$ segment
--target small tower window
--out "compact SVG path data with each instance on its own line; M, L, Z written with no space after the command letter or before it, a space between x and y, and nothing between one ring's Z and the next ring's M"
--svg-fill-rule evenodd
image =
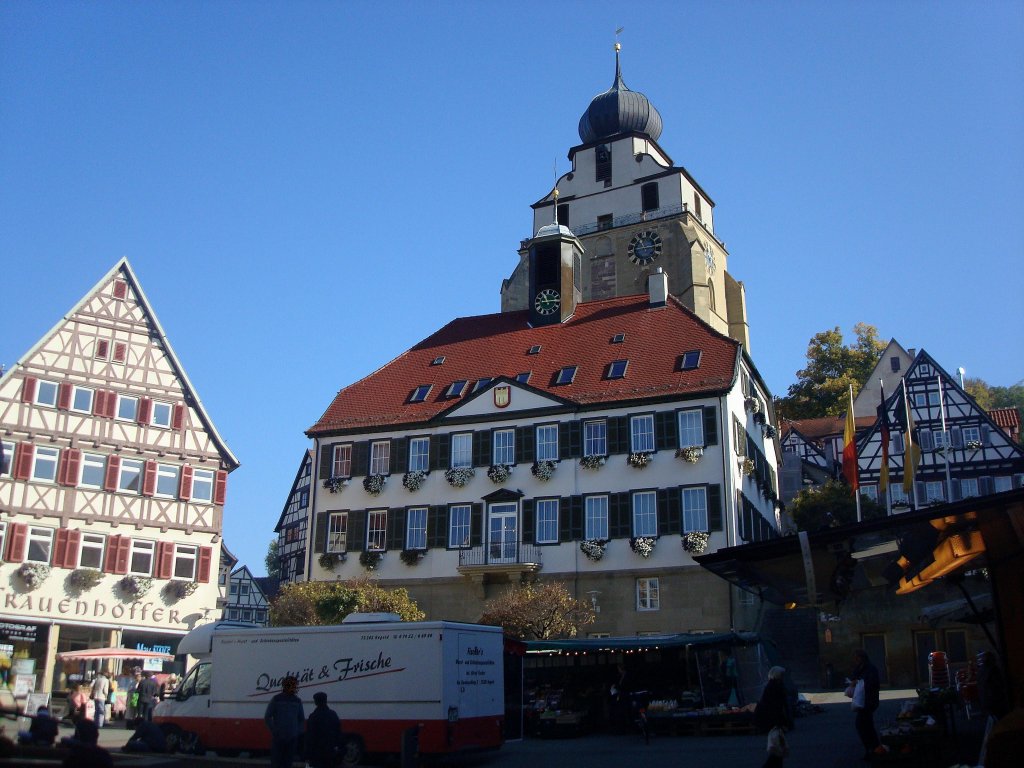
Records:
M614 224L613 214L606 214L597 216L597 227L598 231L607 230L612 229Z
M655 211L660 208L659 197L659 189L657 181L641 185L642 208L643 212Z
M695 214L697 218L702 220L702 212L701 199L699 194L695 192L694 196L695 208Z
M561 204L557 206L557 224L568 227L569 225L569 204Z
M595 180L599 182L603 181L606 186L610 186L612 182L612 161L611 148L609 145L601 145L596 148L596 175Z
M892 372L898 372L901 367L901 362L899 356L892 356L890 359L890 364Z

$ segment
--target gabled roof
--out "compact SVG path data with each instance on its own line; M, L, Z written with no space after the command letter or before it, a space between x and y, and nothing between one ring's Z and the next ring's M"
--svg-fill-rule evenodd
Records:
M1020 415L1017 409L1012 407L998 408L988 411L989 416L995 424L1007 432L1019 431L1021 427Z
M696 397L729 391L737 375L741 349L739 342L719 333L671 297L666 305L652 308L645 294L577 304L574 315L563 323L532 328L527 311L500 313L456 319L369 376L341 390L318 422L306 432L311 437L354 430L424 423L437 418L470 397L446 398L446 392L453 381L505 376L512 380L519 372L532 372L526 388L553 397L571 406L621 404L650 399ZM608 364L619 359L629 359L628 375L619 379L605 379ZM702 352L697 369L679 371L680 355L693 349ZM559 369L572 365L579 366L572 384L554 385ZM408 403L412 390L421 385L433 385L424 402ZM626 334L622 343L611 343L615 334ZM527 352L535 346L541 347L535 355ZM443 364L431 364L443 356Z
M284 506L274 530L275 533L279 533L284 525L285 519L290 509L292 497L295 493L300 479L307 464L312 466L313 457L313 453L312 449L305 449L303 455L284 504Z
M825 417L797 420L785 420L782 425L782 432L783 438L792 430L796 431L808 441L818 444L824 439L829 437L843 434L845 429L845 415L837 417ZM855 417L855 426L858 432L872 426L876 420L875 416L868 417Z
M187 402L192 406L202 422L211 439L218 449L229 470L239 467L239 462L217 431L172 347L152 307L127 259L123 257L45 334L0 378L4 378L22 366L31 358L106 285L119 273L131 286L154 332L153 338L158 341L166 352L169 363L180 380Z

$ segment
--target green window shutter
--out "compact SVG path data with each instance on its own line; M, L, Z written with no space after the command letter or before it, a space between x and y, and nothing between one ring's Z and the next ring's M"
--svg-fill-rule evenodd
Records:
M354 444L353 448L352 469L352 477L368 475L369 465L369 441L362 441Z
M365 548L366 524L367 510L358 510L349 513L349 527L347 539L347 551L361 551Z
M523 499L521 504L522 514L522 533L521 540L525 543L536 543L535 508L535 503L533 499Z
M485 467L491 465L492 445L492 434L491 430L481 430L473 433L473 467Z
M576 419L561 426L561 429L568 433L568 439L569 445L568 450L561 458L578 458L582 456L582 433L581 422Z
M387 513L387 549L396 550L404 549L404 541L406 514L406 509L389 509Z
M625 416L611 417L607 419L608 444L608 450L609 454L620 454L629 452L630 444L628 418Z
M535 449L535 428L531 426L516 427L516 463L533 462L536 454Z
M451 438L449 434L436 435L431 441L430 446L430 466L432 470L444 470L450 467L450 462Z
M664 531L668 534L679 534L682 530L682 524L681 491L679 487L672 487L665 489L667 512L667 525Z
M655 446L656 450L672 450L677 447L678 443L676 424L676 416L675 412L667 411L660 411L655 413L654 425L655 431Z
M719 441L718 432L718 427L717 408L714 406L705 406L703 409L703 420L704 438L706 446L717 445Z
M428 539L428 547L446 548L447 544L448 525L447 514L447 507L443 505L434 505L429 507L428 516L428 527L427 531Z
M403 474L407 471L408 465L408 461L409 441L407 437L401 437L392 439L390 448L391 452L390 457L390 468L392 474Z
M314 536L313 551L318 554L325 552L328 518L328 512L321 512L316 515L314 527Z
M320 450L320 467L319 478L322 480L330 477L333 466L333 454L334 444L322 444Z
M483 517L483 504L477 503L472 505L471 520L471 546L481 546L483 543L483 528L484 522Z
M609 493L609 537L614 538L627 538L631 536L631 501L629 492Z
M720 484L711 484L707 486L707 500L709 531L719 531L723 530L723 516L721 486Z
M665 535L678 532L678 527L673 531L673 517L670 498L670 491L675 489L659 489L656 494L657 504L657 528L659 535Z
M584 523L583 500L581 496L571 496L570 498L561 498L560 509L560 516L563 515L570 519L570 541L583 540L584 528Z

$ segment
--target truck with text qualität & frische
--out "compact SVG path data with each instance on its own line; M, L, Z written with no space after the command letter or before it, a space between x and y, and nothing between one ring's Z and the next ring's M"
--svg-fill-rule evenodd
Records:
M345 764L356 764L364 754L401 754L403 735L411 728L418 729L418 752L423 755L441 755L499 748L503 741L504 710L503 637L500 627L443 621L400 622L394 614L352 614L341 625L285 628L244 627L224 621L200 626L180 640L178 652L198 658L174 693L156 707L153 719L167 733L172 747L183 752L215 751L224 755L270 750L270 734L263 720L268 701L281 690L284 677L295 676L307 716L313 709L312 696L321 690L342 722Z

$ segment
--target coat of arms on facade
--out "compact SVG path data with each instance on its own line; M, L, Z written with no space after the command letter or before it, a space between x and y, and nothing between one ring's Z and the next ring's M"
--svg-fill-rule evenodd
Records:
M507 385L498 386L493 389L493 401L496 408L505 408L510 404L511 394L511 387Z

